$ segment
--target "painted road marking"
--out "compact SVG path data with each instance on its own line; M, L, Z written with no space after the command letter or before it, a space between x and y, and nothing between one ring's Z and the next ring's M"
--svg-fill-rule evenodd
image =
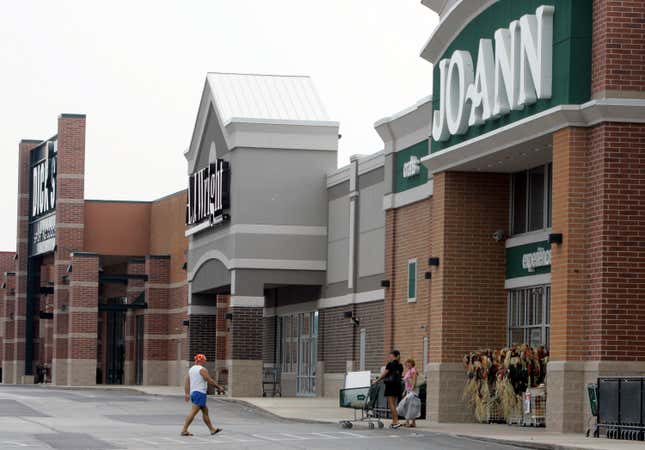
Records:
M151 447L156 447L171 443L177 447L190 445L200 447L208 445L243 443L258 442L284 442L326 440L331 440L401 438L407 438L411 437L420 438L429 437L429 435L419 433L401 434L397 434L373 432L367 432L363 434L356 432L341 431L333 432L288 433L277 432L252 434L238 433L232 433L224 435L219 434L211 437L206 437L196 436L183 440L166 437L154 437L145 439L139 438L130 438L114 439L109 441L116 443L124 443L127 447L127 442L131 442L135 441ZM34 446L22 444L21 447Z
M351 436L357 438L365 438L368 437L360 434L349 432L337 432L340 434Z
M281 435L286 436L289 438L294 438L297 440L307 440L311 438L302 437L295 435L287 433L278 433Z
M148 445L158 445L158 443L151 441L139 438L130 438L130 440L132 440L144 443Z
M322 433L309 433L309 434L317 436L320 436L325 439L342 439L339 437L337 437L330 434Z

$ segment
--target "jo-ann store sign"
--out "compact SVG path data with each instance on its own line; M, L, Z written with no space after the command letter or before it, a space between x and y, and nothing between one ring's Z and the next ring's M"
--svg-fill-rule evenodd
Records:
M500 0L471 21L446 49L434 68L433 121L431 152L441 151L459 143L559 105L584 103L590 99L591 69L592 0Z
M551 249L548 241L541 241L543 242L532 243L514 247L506 248L506 255L507 262L506 269L506 279L510 279L527 276L551 273Z

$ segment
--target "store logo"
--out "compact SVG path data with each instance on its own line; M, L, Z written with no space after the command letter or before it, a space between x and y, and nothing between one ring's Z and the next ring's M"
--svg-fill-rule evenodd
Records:
M522 268L530 272L534 272L536 268L550 266L551 264L551 250L546 250L543 248L539 247L535 252L522 255Z
M38 217L55 209L56 203L56 176L57 170L56 145L54 140L47 143L47 153L43 160L32 167L32 175L31 198L32 205L31 212L32 218Z
M458 50L454 51L450 59L444 59L439 62L440 83L440 101L439 110L433 112L432 136L435 141L446 141L452 136L465 134L471 126L481 125L491 119L497 118L516 110L522 110L525 106L533 104L539 99L550 99L552 94L553 20L555 8L551 6L540 6L534 15L527 14L509 24L508 29L499 29L494 33L495 51L491 39L480 39L477 60L477 67L473 69L472 55L468 51Z
M404 163L403 168L403 178L410 178L415 176L419 174L421 169L420 164L420 160L416 155L412 155L409 161Z
M229 208L230 186L229 163L219 158L216 163L213 163L189 176L188 200L186 210L186 225L193 225L208 220L211 225L221 222L225 218L224 211Z

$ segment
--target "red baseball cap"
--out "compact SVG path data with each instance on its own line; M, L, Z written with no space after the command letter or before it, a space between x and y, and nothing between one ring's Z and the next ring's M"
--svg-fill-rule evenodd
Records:
M195 362L206 361L207 361L206 356L204 354L198 353L200 354L196 354L194 358Z

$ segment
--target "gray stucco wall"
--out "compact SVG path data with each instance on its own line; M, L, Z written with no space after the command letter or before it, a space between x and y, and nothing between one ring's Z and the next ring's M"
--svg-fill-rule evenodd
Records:
M230 162L230 222L198 233L190 237L188 261L189 278L197 276L200 266L210 259L217 259L230 270L236 270L236 276L231 277L233 284L239 284L249 271L267 269L263 276L288 264L293 271L300 272L298 261L314 262L323 268L321 280L321 270L312 270L311 265L303 264L302 272L318 272L306 277L320 285L324 284L324 266L327 259L327 237L324 233L328 215L327 206L326 173L336 167L337 157L336 151L298 150L272 149L267 141L268 148L235 148L228 152L215 111L211 107L197 157L197 168L202 167L208 163L210 150L214 141L218 156ZM231 288L235 295L262 295L262 288L256 283ZM208 277L200 276L199 290L207 289ZM222 282L223 277L212 277L213 287ZM306 227L293 232L285 227ZM271 283L270 277L262 276L261 280Z

